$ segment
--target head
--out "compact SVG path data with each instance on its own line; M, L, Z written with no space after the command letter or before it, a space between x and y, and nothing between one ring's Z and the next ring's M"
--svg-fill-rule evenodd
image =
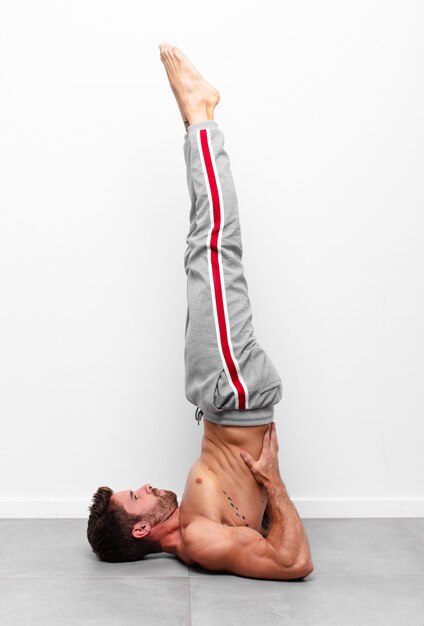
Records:
M93 550L101 560L111 562L133 561L141 559L148 554L162 551L161 540L168 534L167 522L178 507L176 494L171 491L152 488L149 484L145 484L136 491L128 490L117 492L108 487L99 487L93 497L87 528L87 538Z

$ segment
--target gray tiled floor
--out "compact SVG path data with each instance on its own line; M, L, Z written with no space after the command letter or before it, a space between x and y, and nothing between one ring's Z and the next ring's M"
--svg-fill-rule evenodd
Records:
M287 582L258 580L203 571L199 568L189 568L172 555L157 554L135 563L109 564L97 561L85 537L86 519L0 519L0 625L5 626L123 626L128 625L165 626L215 626L219 624L267 626L273 625L302 626L424 626L424 518L378 519L326 519L304 520L310 541L315 569L311 575L302 581Z

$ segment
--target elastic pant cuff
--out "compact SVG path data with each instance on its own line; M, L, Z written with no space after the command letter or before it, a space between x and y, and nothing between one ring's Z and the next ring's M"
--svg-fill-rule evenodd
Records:
M237 426L252 426L263 425L272 422L274 419L274 406L271 407L247 410L233 410L223 411L218 414L214 414L203 410L203 417L204 419L220 425Z

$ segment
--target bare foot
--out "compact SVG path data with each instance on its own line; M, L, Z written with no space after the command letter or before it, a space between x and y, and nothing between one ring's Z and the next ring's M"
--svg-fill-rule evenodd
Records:
M172 83L167 69L166 64L165 66L170 84L178 105L184 125L186 129L187 130L190 123L187 118L187 115L179 95Z
M218 91L205 80L198 71L183 53L176 47L170 44L164 43L159 45L160 51L160 57L165 67L171 87L178 104L186 128L190 124L207 119L213 119L213 112L220 99L220 95Z

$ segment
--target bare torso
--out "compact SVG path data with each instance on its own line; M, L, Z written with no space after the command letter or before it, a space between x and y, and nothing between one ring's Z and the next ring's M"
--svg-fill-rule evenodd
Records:
M246 427L222 426L204 420L204 432L200 456L193 465L188 476L180 507L180 527L182 532L196 517L205 517L213 521L230 526L246 526L260 532L264 512L267 504L267 497L265 489L257 483L248 467L240 456L240 449L247 450L256 460L261 454L264 434L269 425Z

